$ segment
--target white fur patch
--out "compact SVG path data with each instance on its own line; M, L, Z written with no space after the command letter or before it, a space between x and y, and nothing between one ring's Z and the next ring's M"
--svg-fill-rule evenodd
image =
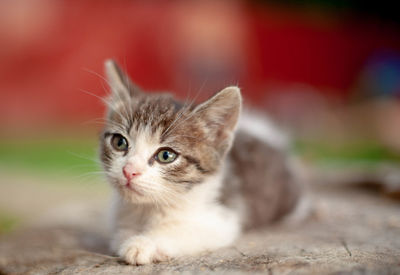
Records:
M239 214L216 202L216 198L218 194L221 181L222 171L205 182L193 188L187 197L186 203L182 204L180 209L169 212L161 223L149 233L163 252L168 256L173 257L196 253L207 250L212 250L229 245L237 238L240 233Z
M209 178L206 182L196 186L186 195L186 199L180 202L180 206L168 209L163 215L153 215L149 217L147 229L140 235L133 235L122 243L120 247L115 247L118 251L120 256L128 262L132 264L144 264L165 259L169 257L174 257L193 254L208 250L212 250L229 245L237 238L240 233L240 225L238 213L227 208L216 201L221 183L221 179L223 171ZM131 217L132 212L126 211L127 216L123 216L119 215L119 217L125 219L131 223L135 223L135 217ZM123 209L115 209L118 211L123 211ZM125 207L121 203L120 206Z
M253 111L251 112L244 110L241 115L238 125L238 129L242 130L251 135L263 141L273 147L280 149L284 149L288 147L289 141L288 137L280 130L264 115L259 114Z

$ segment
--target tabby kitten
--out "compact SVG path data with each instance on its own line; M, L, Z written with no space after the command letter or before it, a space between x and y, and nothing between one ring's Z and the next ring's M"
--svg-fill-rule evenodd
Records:
M289 168L283 135L277 132L261 117L243 113L240 121L242 98L238 86L227 87L206 101L197 105L186 105L176 100L169 94L145 93L132 83L113 60L105 63L106 73L111 90L111 94L107 101L108 108L104 130L101 136L101 158L107 177L115 192L113 208L111 249L130 264L146 264L174 257L215 249L232 244L242 230L264 225L278 219L291 211L298 201L300 189Z

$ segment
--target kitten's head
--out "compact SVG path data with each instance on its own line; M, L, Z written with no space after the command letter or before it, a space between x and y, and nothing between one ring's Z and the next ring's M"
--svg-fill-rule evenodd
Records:
M101 159L108 179L126 200L136 203L144 203L171 204L181 199L189 192L217 173L220 169L224 158L230 148L241 109L241 97L239 87L227 87L203 103L196 105L186 105L176 101L170 94L146 94L135 85L128 78L113 61L106 61L105 67L108 80L111 90L111 94L107 101L108 108L105 127L101 137Z

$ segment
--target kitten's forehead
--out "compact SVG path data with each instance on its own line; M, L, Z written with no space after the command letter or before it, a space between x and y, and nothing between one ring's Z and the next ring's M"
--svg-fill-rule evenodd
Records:
M109 128L114 128L114 129L131 135L138 131L147 133L151 135L153 134L165 132L184 108L184 105L173 99L173 97L169 95L147 95L128 102L117 102L117 103L109 115Z
M152 155L157 149L160 145L160 138L161 132L159 131L153 132L151 128L148 126L146 127L141 127L137 130L132 128L129 136L131 137L132 147L130 155L137 155L141 156L145 159Z

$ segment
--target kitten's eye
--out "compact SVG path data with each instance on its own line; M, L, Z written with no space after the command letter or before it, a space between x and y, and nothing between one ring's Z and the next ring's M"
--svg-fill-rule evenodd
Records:
M177 157L177 153L175 153L172 149L166 148L167 149L162 149L157 153L155 157L158 162L163 163L169 163L173 162L176 158Z
M128 148L128 143L127 141L122 135L118 134L114 134L111 140L111 144L114 149L118 151L126 151Z

